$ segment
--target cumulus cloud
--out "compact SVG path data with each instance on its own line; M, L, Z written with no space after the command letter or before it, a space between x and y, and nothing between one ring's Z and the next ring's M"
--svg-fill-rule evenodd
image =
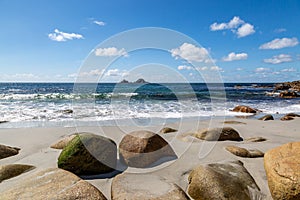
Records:
M286 54L282 54L274 56L272 58L264 59L263 61L266 63L274 64L278 64L286 62L290 62L292 61L292 57L290 55Z
M226 62L230 61L239 60L244 60L248 58L248 54L246 53L236 53L232 52L230 53L225 57L223 57L223 61L228 61Z
M239 38L247 36L252 34L255 33L254 26L249 23L247 23L241 19L237 16L234 16L228 23L224 22L222 23L218 23L216 22L210 25L210 30L213 31L227 30L229 29L239 37Z
M172 55L173 58L174 56L176 60L177 59L181 58L186 60L189 62L194 62L192 61L201 62L210 62L209 58L209 54L207 50L206 49L202 47L198 47L192 44L188 43L183 43L180 47L173 49L170 51Z
M210 70L215 71L223 71L223 69L217 66L212 66L211 68L210 66Z
M236 33L239 38L247 36L252 34L255 33L254 26L248 23L245 23L247 24L243 24L240 28L239 27Z
M295 37L291 38L277 38L267 43L263 44L258 48L261 49L279 49L288 47L292 47L298 45L299 43L298 39Z
M181 65L177 67L179 71L180 70L191 70L195 69L191 66L183 65Z
M240 25L244 23L245 22L238 17L239 16L234 16L233 19L232 19L227 23L216 23L216 22L210 25L210 30L213 31L217 31L221 30L237 28Z
M118 69L109 69L105 74L106 77L113 77L118 76L119 78L119 76L123 77L128 75L129 73L125 70L121 71Z
M115 47L109 47L107 48L99 48L95 50L95 55L98 56L104 56L108 57L115 56L128 56L128 55L125 49L124 48L120 49L118 49Z
M93 23L98 25L101 26L105 26L106 24L106 23L102 21L94 20Z
M270 69L268 68L259 67L261 68L256 68L255 71L257 73L264 73L270 71Z
M68 40L79 39L83 39L83 36L79 34L73 33L67 33L60 31L57 29L56 30L55 28L54 33L52 33L48 34L49 39L50 39L54 41L63 42Z

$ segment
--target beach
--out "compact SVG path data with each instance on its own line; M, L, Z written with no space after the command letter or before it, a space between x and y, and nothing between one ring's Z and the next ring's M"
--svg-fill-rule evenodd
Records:
M171 127L179 131L165 134L160 134L170 145L177 155L177 159L173 159L165 162L159 162L156 166L143 169L129 167L123 172L143 174L148 173L156 175L176 184L185 191L187 191L188 185L188 175L194 168L202 164L214 163L226 160L240 160L253 178L259 188L263 199L272 199L269 189L265 171L263 157L255 158L244 158L236 156L225 150L225 146L234 145L245 148L253 148L264 152L284 144L291 142L300 141L299 128L300 117L290 121L273 120L275 121L263 121L255 119L247 119L232 117L225 120L243 122L238 124L223 124L224 119L198 121L193 120L168 124L157 126L148 127L145 129L157 133L162 127ZM87 132L92 133L110 138L118 145L125 134L145 128L134 126L107 126L81 127L76 127L27 128L0 129L1 144L20 148L20 154L0 160L0 165L11 164L26 164L35 166L35 169L10 179L2 181L0 189L0 194L16 185L21 181L26 179L36 172L49 168L57 168L57 160L61 150L50 148L51 145L63 137L74 133ZM222 126L231 127L238 131L244 141L207 141L196 139L190 136L185 137L186 133L205 128L212 127L224 127ZM107 199L111 199L111 183L116 174L111 173L102 175L84 176L82 178L98 188L106 197ZM262 137L268 140L261 142L250 142L245 139L253 137Z

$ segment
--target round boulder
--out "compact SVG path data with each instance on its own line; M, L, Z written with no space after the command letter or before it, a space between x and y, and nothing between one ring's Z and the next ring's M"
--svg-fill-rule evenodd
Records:
M112 200L123 200L127 199L134 200L139 200L143 199L152 200L187 200L189 199L183 190L178 186L176 184L170 183L160 177L150 174L129 174L125 173L125 174L118 175L113 179L111 189L111 194Z
M7 146L5 145L1 145L0 143L0 159L2 159L8 157L13 156L18 154L20 150L20 148Z
M288 143L278 147L270 150L265 153L264 160L264 165L268 181L269 188L273 198L275 200L283 199L288 200L293 200L300 199L300 142L291 142L293 143Z
M263 157L264 155L264 153L256 149L250 150L236 146L232 145L226 147L226 150L237 156L241 157L254 158L259 157Z
M269 114L264 116L260 118L258 119L264 121L274 120L273 116Z
M234 129L230 127L225 127L221 128L215 128L205 129L201 130L196 133L192 134L195 137L202 140L213 141L223 141L228 140L237 141L241 141L243 140L240 136L238 132Z
M75 137L76 137L76 134L72 134L74 135L70 135L63 138L50 146L51 148L58 149L62 149L66 146L67 146L68 143Z
M193 199L198 200L223 199L221 200L251 200L251 192L248 190L260 192L260 190L252 177L240 161L224 161L226 162L214 163L200 166L194 169L190 174L188 178L189 184L188 193Z
M9 165L4 165L0 166L0 183L4 180L9 179L13 177L17 176L23 173L31 170L35 168L35 167L30 165L16 164L7 164Z
M171 146L159 135L149 131L134 131L124 136L119 145L120 158L130 167L143 168L148 166L162 158L167 157L177 157Z
M108 173L109 172L114 171L117 161L117 147L114 141L105 137L89 133L82 133L76 135L67 145L63 150L60 155L58 159L58 167L69 171L79 175L87 175Z
M10 188L0 194L0 199L32 199L39 200L52 199L59 200L57 199L70 200L84 200L88 199L99 200L106 200L105 196L95 187L89 183L81 179L75 175L71 173L61 169L48 169L37 173L28 178L21 181L16 185L14 185Z
M169 127L165 127L161 129L160 132L160 133L164 134L167 133L176 132L177 130Z
M231 111L236 112L252 113L256 113L260 111L259 110L251 108L252 107L240 105L238 106L237 106Z

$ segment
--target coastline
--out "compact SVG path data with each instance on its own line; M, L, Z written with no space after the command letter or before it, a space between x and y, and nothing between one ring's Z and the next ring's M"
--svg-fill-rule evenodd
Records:
M143 173L148 173L157 175L177 184L185 191L187 190L188 182L187 178L190 171L195 167L201 164L227 160L239 160L244 163L244 167L248 170L267 199L272 199L270 195L263 163L263 158L242 158L234 155L225 150L225 147L233 144L241 147L250 148L255 148L264 152L281 145L289 142L300 141L300 129L299 125L300 119L296 118L291 121L282 121L278 120L270 121L262 121L255 119L231 118L226 118L226 120L233 120L242 122L247 124L224 124L237 130L243 139L260 136L268 140L264 142L252 143L245 141L237 142L231 141L209 142L196 139L191 143L180 140L180 136L188 132L210 127L223 127L222 119L215 119L211 125L210 120L202 121L183 121L180 125L178 122L165 125L147 127L146 129L157 133L162 128L166 126L178 129L178 132L165 134L160 135L169 142L178 156L178 159L169 161L163 163L143 171ZM78 127L66 127L32 128L0 129L1 144L22 148L19 154L11 157L0 160L0 165L17 163L34 165L37 168L13 178L6 180L1 183L0 194L7 189L12 187L20 181L35 173L44 169L57 167L57 159L61 151L50 148L50 145L57 141L64 136L79 132L88 132L103 135L114 140L118 146L125 133L142 129L144 127L130 126L101 126L87 127L82 126ZM111 182L114 175L109 175L105 176L92 176L83 178L98 188L105 195L107 199L110 199ZM212 150L203 158L199 159L198 155L203 148ZM132 168L128 168L125 172L142 173Z

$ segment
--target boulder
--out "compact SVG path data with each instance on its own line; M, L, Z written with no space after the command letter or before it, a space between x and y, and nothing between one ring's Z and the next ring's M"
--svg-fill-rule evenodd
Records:
M58 161L58 167L69 171L75 174L80 175L87 175L108 173L109 172L114 171L117 161L117 147L114 141L105 137L89 133L80 133L75 136L67 145L63 150L59 156Z
M58 149L63 149L75 136L76 138L76 134L72 134L74 135L70 135L63 138L50 146L51 148Z
M274 120L273 116L269 114L264 116L260 118L259 119L259 120L266 121L270 120Z
M0 159L2 159L8 157L13 156L18 154L20 150L20 148L7 146L5 145L1 145L0 143Z
M283 116L283 117L279 119L282 121L287 121L294 120L294 117L288 116Z
M33 199L38 200L43 200L47 199L58 200L62 199L67 200L84 200L88 199L99 200L106 200L105 196L95 187L89 183L81 179L75 175L71 173L61 169L48 169L37 173L33 175L29 178L21 181L17 184L5 191L0 194L0 199L16 199L29 200Z
M251 200L252 194L255 190L259 193L260 190L255 181L243 165L242 161L224 161L226 162L214 163L200 166L194 169L189 175L188 180L189 182L188 193L193 199L198 200L208 200L212 199L229 200Z
M134 131L124 136L119 145L120 159L125 162L128 166L132 167L141 168L147 167L160 159L166 157L177 157L171 146L159 135L149 131Z
M30 165L16 164L9 164L7 165L1 165L0 168L0 183L4 180L9 179L31 170L35 168L35 167Z
M293 98L300 97L297 93L298 92L292 91L282 91L284 92L280 92L279 97L284 98Z
M223 141L228 140L237 141L241 141L243 140L240 136L238 132L234 129L230 127L225 127L221 128L217 128L205 129L199 131L194 134L191 134L195 137L202 140L213 141Z
M268 181L269 188L272 196L274 200L284 199L287 200L293 200L300 199L300 142L291 142L293 143L288 143L278 147L270 150L265 153L264 160L264 165Z
M280 120L285 121L292 120L296 117L300 117L300 115L293 113L289 113L287 114L280 119Z
M249 150L245 148L238 147L238 146L231 145L226 147L226 150L237 156L241 157L254 158L259 157L263 157L264 155L264 153L256 149L251 149Z
M125 174L118 175L113 179L111 189L111 200L123 200L127 199L134 200L139 200L143 199L152 200L187 200L189 199L185 193L180 187L175 184L168 182L162 178L155 175L149 174L135 174L123 173Z
M268 140L266 138L260 137L252 137L248 138L244 141L251 142L262 142Z
M163 134L173 132L177 132L177 130L169 127L165 127L161 129L160 132L161 133Z
M246 124L246 123L232 120L228 120L230 121L224 121L224 124Z
M251 108L252 107L240 105L238 106L237 106L231 111L236 112L252 113L254 113L261 112L259 110Z

